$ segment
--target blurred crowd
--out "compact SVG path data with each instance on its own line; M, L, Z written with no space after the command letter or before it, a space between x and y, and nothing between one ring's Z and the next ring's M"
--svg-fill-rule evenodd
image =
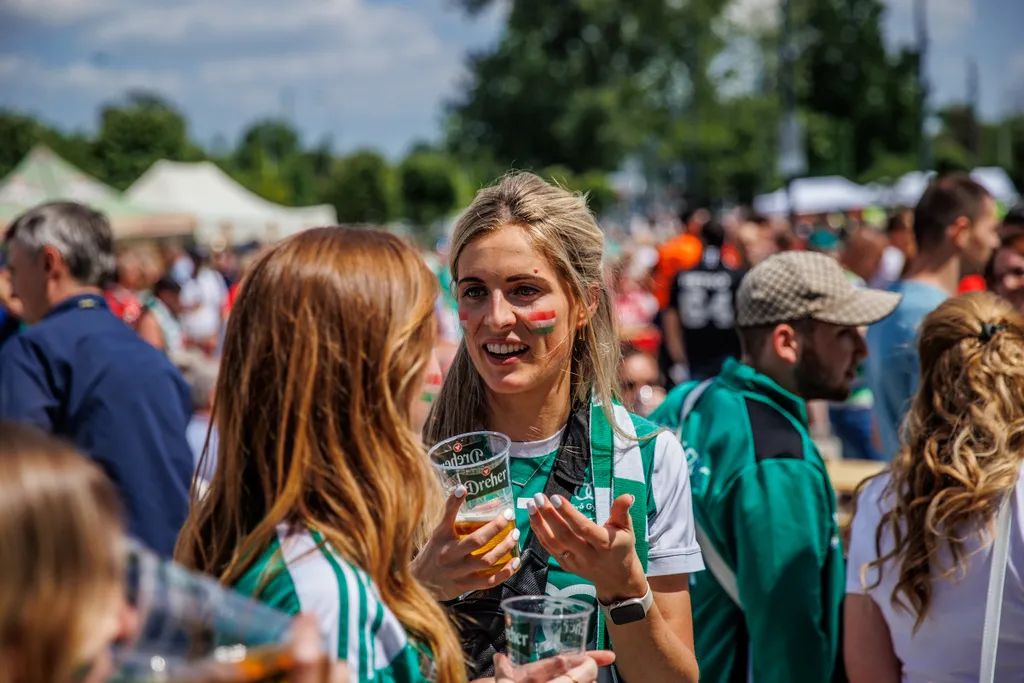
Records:
M1024 205L1000 217L990 193L966 176L938 176L914 207L895 209L879 227L854 214L771 218L740 210L717 216L701 206L600 227L583 198L521 172L482 190L445 239L426 249L381 230L325 226L267 245L114 244L106 217L80 204L59 201L34 208L9 225L0 272L0 437L1 463L24 490L0 516L0 547L18 580L0 588L0 663L31 674L0 675L2 683L106 679L88 638L45 632L33 622L72 583L110 588L126 572L116 548L130 536L163 556L287 614L310 614L350 681L582 682L632 680L827 682L1016 680L1023 676L1024 535L1007 521L1024 511L1018 488L1024 411ZM443 495L422 448L483 429L509 436L508 471L516 504L468 534L456 531L466 486ZM592 654L531 669L511 668L500 601L515 595L570 597L596 610L587 641ZM819 445L826 434L838 440L843 461L867 463L852 527ZM72 551L24 538L48 534L47 524L67 524ZM131 618L109 618L98 649L131 635ZM21 638L69 651L57 659L38 647L14 656ZM131 614L114 596L88 613ZM33 577L61 571L53 592Z

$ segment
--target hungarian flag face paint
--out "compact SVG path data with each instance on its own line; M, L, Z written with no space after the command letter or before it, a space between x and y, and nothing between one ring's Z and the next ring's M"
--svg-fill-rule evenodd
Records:
M468 331L468 319L469 315L468 312L460 310L459 313L460 325L463 331Z
M543 311L531 313L526 317L527 325L534 334L543 335L547 335L553 333L557 314L553 311Z
M443 379L441 374L430 374L425 377L423 387L422 401L427 404L432 404L439 394L442 384Z

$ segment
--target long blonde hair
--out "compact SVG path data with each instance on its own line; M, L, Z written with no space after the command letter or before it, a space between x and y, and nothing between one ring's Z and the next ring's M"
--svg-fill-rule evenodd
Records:
M123 568L121 539L123 530L117 493L101 469L68 445L33 428L0 421L0 556L2 563L0 586L0 682L65 683L81 663L75 661L102 611L111 608L105 600L120 590Z
M444 610L410 574L414 533L437 483L410 422L410 408L420 397L422 379L437 335L434 304L439 291L437 280L416 253L394 236L380 231L334 227L308 230L273 246L254 263L244 280L228 324L212 417L220 432L217 468L206 497L193 509L177 544L176 559L185 565L218 577L224 584L235 584L270 544L278 524L290 523L320 532L332 548L371 575L387 605L413 638L429 647L442 683L465 680L461 646Z
M885 494L896 502L883 516L876 532L877 559L866 566L861 573L895 559L899 566L899 577L892 594L892 602L915 615L915 631L925 619L932 601L933 573L944 579L967 568L966 541L980 527L991 529L997 506L1016 485L1024 449L1024 319L1008 302L988 292L973 292L947 300L925 318L919 335L920 385L906 422L907 444L894 460ZM894 540L893 550L881 556L882 538L888 532ZM944 547L951 553L952 566L942 566L940 559Z
M600 401L610 424L619 431L611 412L612 400L618 397L617 369L621 353L610 294L605 284L603 265L604 235L587 206L586 198L550 184L530 173L512 173L480 192L455 224L451 241L450 268L453 281L458 281L460 256L468 244L505 226L513 225L523 228L532 244L548 261L568 288L571 299L578 305L598 304L588 323L574 339L571 355L571 399L573 403L589 402L592 394ZM427 441L432 443L457 434L485 428L488 409L483 380L475 368L463 340L460 345L425 430Z

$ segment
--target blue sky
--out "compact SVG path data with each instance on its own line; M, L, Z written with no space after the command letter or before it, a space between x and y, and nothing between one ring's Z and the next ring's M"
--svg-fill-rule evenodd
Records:
M144 87L164 94L187 113L193 138L207 145L220 136L230 145L251 120L287 113L310 142L330 133L338 150L370 145L396 157L413 141L437 137L443 102L454 94L465 75L465 52L495 43L504 20L502 7L474 19L464 18L448 0L0 0L0 105L30 112L66 129L94 129L99 106L131 88ZM982 114L991 118L1012 106L1024 107L1024 0L929 0L933 50L929 65L936 103L964 98L967 59L976 59L980 69ZM886 36L893 45L913 39L912 0L887 0ZM736 0L730 15L740 21L761 21L777 0Z

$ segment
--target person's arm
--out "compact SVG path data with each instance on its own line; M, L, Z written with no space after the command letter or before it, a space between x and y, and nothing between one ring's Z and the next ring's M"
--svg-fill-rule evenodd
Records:
M703 570L704 566L697 540L687 465L682 446L672 434L662 431L656 437L653 465L648 477L650 484L647 505L650 512L649 527L648 579L664 628L658 628L654 622L647 628L632 628L633 624L620 627L610 624L608 628L618 655L617 668L625 681L642 681L646 679L651 661L659 661L663 672L677 676L697 675L696 662L689 659L694 651L694 635L688 577L690 573Z
M849 594L845 596L844 611L844 654L847 677L850 683L901 683L901 664L894 651L888 626L880 610L871 597L863 594Z
M622 681L688 681L695 683L699 680L699 670L694 651L693 624L687 574L670 576L649 577L647 581L653 593L654 603L646 618L628 625L615 625L609 619L606 623L616 656L616 666ZM604 595L598 590L598 599L605 603L635 596L636 590L623 589L622 595Z
M47 379L48 373L41 360L41 352L22 334L7 343L0 354L0 418L31 423L46 431L52 432L54 428L53 420L59 409L59 401Z
M847 675L850 683L899 683L902 677L902 666L894 650L888 625L881 610L872 595L877 587L879 568L870 566L877 558L876 535L883 511L880 501L888 481L887 475L881 475L868 482L860 491L856 505L856 513L851 523L846 580L846 591L843 614L843 648Z
M680 384L689 379L688 359L686 355L682 318L677 306L680 296L680 290L678 278L674 278L671 285L668 304L662 311L661 325L663 336L663 342L672 364L669 373L671 380L676 384Z
M557 496L550 500L538 493L538 504L531 501L527 505L531 518L531 527L544 547L556 557L564 569L585 579L595 586L597 600L604 604L645 596L649 585L655 599L645 619L630 624L618 625L605 621L616 655L616 666L623 681L679 681L683 683L697 683L699 675L697 662L693 650L693 633L687 574L647 578L634 548L634 532L629 512L630 504L643 504L624 494L613 502L608 522L601 527L588 519L567 501Z
M830 550L830 532L824 528L831 520L830 493L821 473L813 464L798 457L784 455L762 461L742 472L730 490L734 523L732 530L736 543L736 577L750 641L753 677L759 683L820 683L831 679L837 655L834 636L828 629L833 615L826 613L827 596L822 595L822 571Z
M670 306L662 311L662 325L666 349L673 364L686 366L687 362L681 319L677 310Z
M137 323L136 330L138 334L142 339L161 351L165 350L165 342L163 333L156 318L149 309L143 311Z

